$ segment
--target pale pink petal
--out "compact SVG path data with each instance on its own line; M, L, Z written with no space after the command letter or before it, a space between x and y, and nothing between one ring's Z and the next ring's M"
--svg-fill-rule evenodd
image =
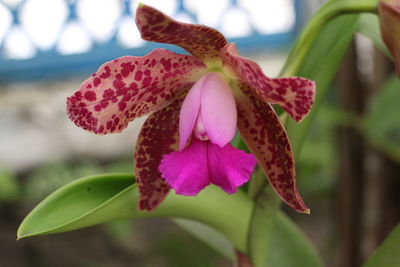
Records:
M208 141L208 161L209 173L212 183L222 188L226 193L231 194L237 191L237 187L239 187L249 180L252 173L257 162L254 156L236 148L229 144L226 145L222 148Z
M130 121L149 112L158 110L173 102L179 93L191 87L198 78L200 71L204 70L205 65L195 57L176 54L164 49L157 49L143 57L125 56L104 64L90 78L83 82L79 90L73 95L67 99L67 111L71 120L78 126L98 134L104 134L122 131Z
M236 130L237 116L235 101L230 87L226 80L217 72L211 72L204 76L206 80L204 81L201 99L201 111L204 124L207 134L211 141L213 143L223 147L233 139Z
M182 23L177 21L154 8L143 4L140 4L136 12L136 23L143 39L150 41L177 45L185 49L193 55L201 59L218 58L220 49L226 45L226 38L219 32L212 28L196 24L192 24Z
M180 112L179 127L179 137L180 139L179 150L182 150L185 146L188 140L192 133L199 113L201 100L201 96L203 88L204 81L206 80L206 76L204 76L198 80L191 89L187 95L184 101Z
M297 190L295 169L292 152L287 134L278 117L275 112L269 104L261 101L255 96L251 94L250 89L247 85L242 84L241 89L248 94L242 94L236 98L238 111L238 129L240 134L244 141L263 169L270 183L275 191L283 201L296 210L305 213L309 213L309 209L306 206Z
M207 143L194 138L193 137L191 144L183 150L178 152L173 152L167 155L164 155L159 168L165 181L179 194L189 196L196 195L211 182L208 172L207 157Z
M240 56L237 54L236 45L232 43L225 46L221 51L221 57L225 66L235 73L239 80L249 85L256 95L264 101L268 103L277 103L293 118L297 121L302 120L309 112L314 100L315 90L315 82L313 81L298 77L272 79L265 76L259 65L255 62Z
M150 115L145 122L141 129L139 136L137 140L134 163L135 173L140 195L138 205L139 210L143 210L152 211L162 202L167 195L170 189L169 185L161 178L161 174L159 170L159 166L163 155L176 150L178 146L178 130L179 110L187 92L182 92L175 101L165 108Z

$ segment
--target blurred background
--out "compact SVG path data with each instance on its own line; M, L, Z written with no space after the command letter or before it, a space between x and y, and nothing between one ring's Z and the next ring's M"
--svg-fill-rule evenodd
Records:
M123 55L143 55L160 46L176 52L185 52L173 46L144 42L140 38L134 22L134 15L137 1L119 0L0 0L0 266L230 266L228 260L168 219L151 219L118 221L74 232L15 241L17 227L27 213L41 200L57 188L80 177L103 172L133 172L133 154L135 141L144 118L136 119L121 135L97 136L80 129L68 120L65 110L65 98L72 94L86 77L97 70L102 63ZM373 47L370 40L357 34L324 104L320 109L297 163L299 188L301 193L313 212L311 216L299 215L290 210L286 211L303 229L317 248L327 266L354 267L368 256L400 219L400 139L400 84L398 78L392 76L393 67L389 60ZM304 23L323 1L313 0L269 0L143 0L142 2L153 6L181 21L203 24L217 28L231 41L236 42L241 54L256 60L261 64L266 74L272 76L278 75L291 44Z

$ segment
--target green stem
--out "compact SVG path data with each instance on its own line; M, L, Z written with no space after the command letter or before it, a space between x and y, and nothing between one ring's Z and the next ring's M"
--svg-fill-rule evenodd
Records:
M310 20L307 27L306 26L299 36L287 59L280 76L284 77L296 75L303 61L316 37L324 26L332 19L338 16L346 14L368 12L377 13L377 0L339 0L335 1L328 1Z
M253 200L255 200L258 198L259 194L263 192L268 183L264 173L261 167L258 166L257 170L255 172L252 176L249 182L249 186L248 193L249 197Z
M248 230L248 242L249 256L254 267L263 267L268 259L268 253L267 253L270 242L272 231L281 202L279 198L268 183L264 173L262 169L259 166L257 170L254 174L250 182L248 193L250 198L255 202L251 213L250 226Z

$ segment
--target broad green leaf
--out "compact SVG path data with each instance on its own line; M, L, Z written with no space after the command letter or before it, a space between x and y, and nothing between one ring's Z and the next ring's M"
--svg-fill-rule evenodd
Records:
M150 213L137 211L138 191L132 175L108 174L80 179L61 188L42 201L25 219L18 230L18 238L62 232L73 230L102 223L116 219L150 217L169 217L191 219L208 225L222 233L238 249L243 252L247 252L247 242L248 222L253 204L246 194L239 192L230 196L215 186L210 186L195 197L187 197L171 193L159 208Z
M384 43L382 39L380 29L378 16L375 14L366 14L368 13L360 15L360 22L357 31L359 32L370 39L381 52L390 58L392 58L392 56L390 52Z
M317 37L305 59L302 63L297 73L292 75L307 77L316 81L316 98L310 113L305 120L298 124L289 119L286 125L294 153L295 159L298 159L302 145L315 116L318 114L318 110L324 100L326 95L337 72L341 62L350 44L354 34L358 26L358 15L349 15L336 18L327 24Z
M17 234L18 238L22 238L30 236L67 231L92 225L90 221L84 218L94 213L98 209L105 205L109 200L125 189L131 186L135 181L133 175L123 174L113 174L111 175L104 175L94 176L77 180L64 186L53 193L36 206L24 220L19 227ZM103 214L103 221L108 214Z
M218 188L213 186L209 187L196 197L186 197L174 194L170 194L162 205L151 213L138 211L136 207L138 192L132 174L107 174L105 175L93 176L80 179L65 186L56 191L36 206L24 220L18 230L18 238L22 238L40 235L59 233L99 224L116 219L151 217L161 217L182 218L200 222L198 223L179 220L180 225L185 224L185 228L198 236L203 234L216 236L212 238L202 239L214 247L219 246L225 246L225 250L222 254L230 257L232 253L226 251L231 247L226 240L227 239L240 251L247 253L247 236L251 213L253 206L252 202L245 193L239 192L232 195L228 195ZM308 240L290 219L281 214L277 218L274 224L268 252L268 266L280 266L284 267L291 262L306 262L310 267L321 266L314 264L318 261ZM272 265L279 260L280 265Z
M400 223L395 228L386 238L383 242L362 267L396 267L400 266Z

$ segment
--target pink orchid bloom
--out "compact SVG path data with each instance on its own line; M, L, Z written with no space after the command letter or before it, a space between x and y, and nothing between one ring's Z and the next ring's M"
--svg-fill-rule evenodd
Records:
M78 126L98 134L121 132L133 119L152 112L143 125L137 142L135 154L135 172L140 194L139 209L150 211L156 208L164 199L172 187L178 194L194 195L210 183L216 184L226 192L231 193L248 180L256 163L255 157L267 176L274 189L282 200L299 212L309 212L297 191L295 171L291 149L285 129L270 104L278 104L298 122L308 114L314 99L315 85L313 81L297 77L272 79L265 76L257 63L238 55L235 44L227 42L224 36L214 29L205 26L181 23L169 17L152 7L140 4L136 13L136 22L143 39L156 42L175 44L187 50L192 55L180 55L164 49L157 49L143 57L125 56L106 63L88 79L83 82L79 90L66 101L70 119ZM253 155L237 149L229 144L237 129Z
M383 39L393 56L393 61L394 61L397 73L400 77L400 0L381 0L379 3L379 13L381 33Z

